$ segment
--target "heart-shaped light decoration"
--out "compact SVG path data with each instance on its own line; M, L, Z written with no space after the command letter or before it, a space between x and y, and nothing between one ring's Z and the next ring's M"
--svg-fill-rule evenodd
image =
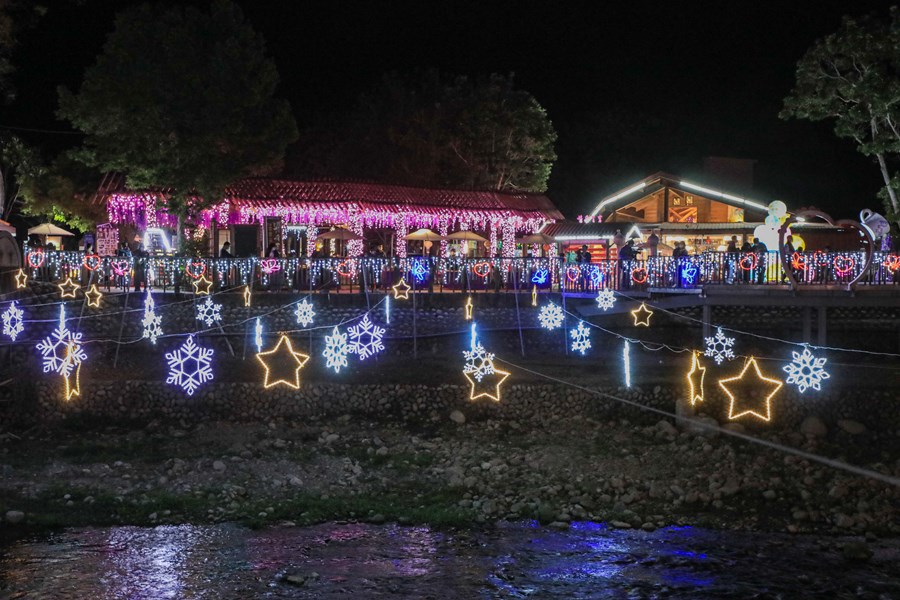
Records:
M45 252L41 249L38 249L27 252L26 259L30 268L37 268L41 267L44 263L46 257Z
M647 270L641 267L637 267L632 270L631 275L632 280L636 283L641 284L646 283L648 276Z
M851 257L847 257L839 255L834 258L833 264L835 271L838 275L844 276L852 272L855 266L855 260Z
M204 276L206 272L206 264L201 261L193 261L185 266L185 271L190 277L194 279L198 279Z
M566 276L567 280L571 283L575 283L580 278L581 271L578 267L572 266L566 267Z
M90 271L93 271L100 267L102 263L102 260L99 255L95 254L86 254L83 258L83 267Z
M740 260L739 264L741 269L745 271L750 271L756 268L758 263L757 255L754 253L745 253Z
M347 261L343 261L339 263L336 269L339 275L342 276L347 277L351 276L352 272L350 265Z
M473 265L473 270L475 274L483 278L487 278L490 273L491 269L491 264L488 262L480 262Z

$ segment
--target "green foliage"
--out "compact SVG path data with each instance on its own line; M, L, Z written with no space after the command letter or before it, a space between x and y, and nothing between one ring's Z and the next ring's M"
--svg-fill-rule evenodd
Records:
M22 213L26 215L45 217L81 231L91 230L99 223L106 221L106 211L102 203L96 201L97 186L101 178L100 173L95 169L87 167L67 154L63 154L48 166L42 166L32 153L30 161L17 172L21 195L24 201Z
M125 173L130 188L161 188L173 190L169 209L183 218L220 200L224 186L241 177L267 174L281 167L285 147L298 136L288 102L273 97L279 80L275 64L267 57L263 38L254 31L234 4L226 0L215 0L208 14L195 8L145 4L123 10L115 19L115 26L95 64L87 70L77 95L60 88L60 115L86 134L85 145L77 154L78 160L104 171Z

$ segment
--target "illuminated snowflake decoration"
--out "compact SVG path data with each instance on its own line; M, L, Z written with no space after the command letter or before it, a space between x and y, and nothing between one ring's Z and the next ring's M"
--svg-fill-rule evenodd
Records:
M300 302L298 303L294 313L298 322L301 326L306 327L313 323L315 312L311 303L305 298Z
M613 307L616 301L615 295L613 291L609 289L600 290L595 300L596 300L598 307L605 311Z
M47 337L37 344L36 349L42 353L43 372L53 372L68 378L74 369L88 357L82 346L82 333L73 334L65 327L65 306L60 305L60 319L57 328Z
M23 311L17 306L14 300L2 315L3 326L2 333L11 338L12 342L16 340L18 335L24 330L23 317Z
M221 313L222 305L213 302L211 297L207 297L204 302L197 306L196 315L196 319L203 322L209 327L216 323L220 322L222 319Z
M366 313L359 324L348 328L349 345L348 350L349 353L358 355L360 360L364 360L369 357L385 349L382 339L386 330L372 323Z
M142 322L142 337L150 340L155 345L158 338L164 334L161 328L161 315L156 315L155 310L155 304L149 292L148 291L145 303L145 310Z
M577 351L584 355L586 351L591 348L590 331L585 325L583 321L580 321L578 327L570 331L570 334L573 340L572 343L572 348L573 352Z
M540 311L538 318L541 326L549 330L552 330L560 326L563 322L564 318L564 314L561 307L551 302L543 306Z
M255 344L257 348L257 353L261 352L261 349L263 341L262 337L263 329L261 319L257 317L255 325Z
M333 368L335 373L339 373L341 368L348 367L348 361L347 356L349 352L349 348L347 343L348 335L340 332L336 326L331 335L325 337L325 348L323 352L323 356L326 360L326 368Z
M736 339L726 336L721 327L717 327L716 336L705 338L706 348L704 355L713 358L717 365L721 365L724 360L733 360L735 357L732 347Z
M805 347L802 353L796 352L792 352L793 358L793 362L783 367L783 370L789 375L785 383L797 385L801 393L805 392L809 387L820 392L822 381L830 378L830 374L824 370L824 366L827 359L816 357Z
M493 362L495 355L486 351L482 344L476 341L470 350L462 351L466 362L463 369L463 374L470 374L476 381L481 382L485 375L494 374L495 370Z
M169 374L166 382L180 386L190 397L204 383L213 379L212 362L213 350L199 346L194 341L193 336L189 336L186 342L178 349L165 355L169 368Z

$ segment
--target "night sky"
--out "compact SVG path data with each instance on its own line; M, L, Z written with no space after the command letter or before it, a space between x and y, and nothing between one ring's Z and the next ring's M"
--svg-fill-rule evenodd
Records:
M889 2L824 0L795 2L590 2L423 2L331 1L261 2L239 1L252 25L265 36L282 78L281 94L291 102L300 127L327 111L338 111L352 106L358 94L374 85L384 72L434 67L448 73L473 75L514 72L518 86L531 92L545 108L560 133L557 162L548 194L569 217L589 211L600 197L660 169L701 180L700 165L703 156L730 156L757 159L755 198L784 200L791 206L812 205L849 217L865 207L881 208L874 195L882 185L876 165L855 152L852 142L835 138L830 125L777 119L783 98L792 87L795 64L813 41L837 29L842 14L886 13ZM68 125L55 119L57 84L77 88L84 69L100 50L116 9L131 3L120 0L56 0L36 27L24 33L15 57L19 95L14 105L4 108L0 125L66 131ZM52 152L78 141L78 136L55 133L19 132Z

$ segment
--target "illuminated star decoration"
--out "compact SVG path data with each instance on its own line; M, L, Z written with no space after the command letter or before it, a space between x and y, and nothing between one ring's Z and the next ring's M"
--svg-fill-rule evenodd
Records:
M248 284L245 288L244 293L243 291L244 307L251 307L251 301L252 295L251 286Z
M62 283L56 285L60 288L61 298L76 298L76 293L81 287L80 285L73 282L70 276Z
M788 375L786 382L788 384L796 384L802 394L809 388L820 391L822 381L830 378L830 374L824 370L824 366L827 359L815 357L808 348L804 348L802 353L796 352L792 352L793 358L793 362L783 367L783 369Z
M294 350L289 338L285 335L281 335L275 347L271 350L264 352L260 352L255 356L263 366L265 370L263 385L267 389L282 384L297 390L300 384L300 371L309 359L309 356ZM277 367L284 367L289 365L282 374L272 375Z
M82 333L74 334L67 329L65 323L65 304L60 304L60 317L58 325L50 335L37 344L36 349L42 353L43 372L54 372L65 377L69 377L75 367L88 357L82 346Z
M22 289L26 287L28 277L24 270L20 268L17 273L15 277L16 283L16 289Z
M704 355L713 358L717 365L721 365L724 360L733 360L735 357L732 347L736 338L730 338L726 336L721 327L717 327L715 336L705 338L706 348Z
M77 348L75 343L70 342L67 347L66 354L66 361L74 364L74 375L64 376L65 387L64 392L65 400L69 400L75 396L80 396L80 372L83 361L83 359L76 361L75 357L77 352ZM74 383L72 380L74 376Z
M487 397L497 402L501 400L501 386L510 373L497 369L493 362L494 355L485 352L477 340L474 323L473 325L470 351L464 351L464 356L468 361L462 372L470 384L470 400L475 400L481 397ZM483 385L488 380L493 380L489 385Z
M23 310L18 307L14 300L2 315L3 326L2 333L11 338L12 342L16 340L18 335L24 330L23 317Z
M212 287L213 282L205 277L203 273L200 277L192 282L194 289L195 294L200 295L209 295Z
M637 309L630 311L634 318L634 326L649 326L651 317L653 313L646 305L643 301Z
M258 316L255 324L255 344L257 348L257 353L261 352L262 341L262 334L263 330L261 320Z
M385 349L382 339L386 330L372 323L366 313L363 317L359 324L348 328L349 343L348 350L349 353L358 355L359 359L363 360Z
M185 343L178 349L165 355L169 368L169 374L166 382L180 386L190 397L204 383L213 379L213 374L211 361L214 353L213 349L199 346L194 342L192 334Z
M730 378L718 380L719 385L730 399L729 414L729 419L736 419L745 415L751 415L768 422L771 418L771 399L783 385L781 381L763 376L755 358L751 356L745 363L739 375ZM765 406L764 412L760 412L751 408L737 408L738 402L734 393L727 384L734 384L738 382L742 385L764 394L765 398L764 402ZM754 374L752 386L748 386L743 380L747 372L752 366Z
M577 351L584 355L587 349L591 349L590 330L585 325L583 321L580 321L577 327L569 332L573 340L572 343L572 350L573 352Z
M466 303L464 307L465 309L465 320L472 320L473 316L473 310L474 306L473 305L471 296L469 296Z
M689 386L690 394L689 398L692 406L697 402L704 402L704 383L706 367L701 366L699 359L700 352L692 352L691 367L687 375L687 379Z
M542 285L546 283L549 275L549 269L540 269L535 272L531 279L532 284Z
M596 299L598 307L605 311L613 307L616 300L614 292L609 289L603 289L598 292Z
M538 290L537 285L533 285L532 294L532 306L536 307L538 304L537 300L538 298Z
M220 322L222 319L221 313L222 305L213 302L211 297L207 297L203 303L197 305L196 314L196 319L203 322L209 327L216 323Z
M401 280L395 284L392 288L394 295L394 300L403 299L409 299L409 291L411 288L405 281L402 277Z
M103 295L101 291L97 288L96 284L92 284L87 292L85 292L85 297L87 301L88 306L96 307L100 307L100 300Z
M551 330L560 327L564 319L564 314L561 307L551 302L549 302L541 308L538 318L542 327Z
M161 315L156 315L155 310L155 304L149 291L146 294L144 315L142 321L142 338L149 339L155 345L158 338L164 334L161 328Z
M325 336L325 348L323 351L323 356L326 360L326 368L333 368L335 373L339 373L341 368L348 367L348 361L347 357L349 350L347 343L347 334L341 333L337 327L334 328L331 336Z
M315 313L313 306L306 297L298 303L294 313L298 323L303 327L306 327L312 323L314 319Z

